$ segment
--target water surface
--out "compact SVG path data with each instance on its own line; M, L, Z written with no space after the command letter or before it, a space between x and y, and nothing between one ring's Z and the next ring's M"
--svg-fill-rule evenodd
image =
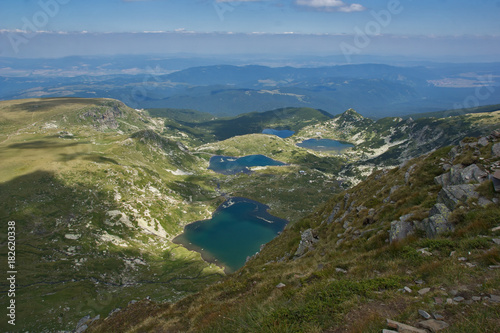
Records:
M261 132L264 134L268 134L275 135L281 138L286 138L291 137L294 133L295 135L295 131L287 130L268 129L265 129Z
M297 146L314 150L321 151L342 151L348 148L355 147L351 144L329 139L309 139L297 144Z
M264 166L278 166L285 165L285 163L278 161L272 159L266 156L262 155L251 155L238 158L227 156L217 155L210 158L209 169L210 169L218 173L229 175L232 174L236 174L241 172L246 173L250 173L249 167Z
M185 226L184 233L173 239L174 243L181 244L187 248L201 253L204 259L222 266L229 272L235 271L244 265L248 256L252 256L260 250L261 245L271 241L287 224L286 220L271 215L266 211L269 207L261 203L249 199L236 197L229 199L216 209L211 219L195 222Z

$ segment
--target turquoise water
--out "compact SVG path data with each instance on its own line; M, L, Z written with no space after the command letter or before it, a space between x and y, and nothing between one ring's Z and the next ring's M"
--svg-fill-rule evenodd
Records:
M295 131L287 130L266 129L265 129L261 132L264 134L268 134L275 135L281 138L286 138L291 137L294 133L295 135Z
M263 155L251 155L238 158L234 157L224 156L219 155L211 157L208 168L218 173L229 175L230 174L236 174L242 172L246 173L250 173L249 167L262 166L278 166L285 165L285 163L278 161L272 159Z
M309 139L297 144L297 146L314 150L321 151L333 151L331 150L341 151L345 149L355 147L351 144L329 139Z
M267 212L268 207L258 202L244 198L231 198L222 204L214 213L211 219L195 222L186 226L183 234L175 238L174 242L201 253L203 258L208 261L213 262L225 267L228 272L235 271L244 265L247 257L253 255L260 250L260 246L272 240L286 225L287 221L271 215Z

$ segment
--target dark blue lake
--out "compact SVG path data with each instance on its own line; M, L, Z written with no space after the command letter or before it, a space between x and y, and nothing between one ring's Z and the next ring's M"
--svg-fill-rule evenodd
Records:
M264 134L268 134L275 135L281 138L286 138L291 137L294 133L295 135L295 131L287 130L266 129L265 129L261 132Z
M341 151L355 146L351 144L329 139L309 139L297 144L297 146L314 150L321 151Z
M278 161L272 159L266 156L262 155L251 155L238 158L234 157L225 156L217 155L210 158L209 165L209 169L210 169L218 173L229 175L230 174L236 174L242 172L246 173L250 173L249 167L262 166L278 166L285 165L285 163Z
M201 253L204 260L215 263L226 268L226 272L233 272L244 265L247 257L253 255L260 250L261 245L270 241L282 231L287 223L286 220L271 215L266 211L269 207L261 203L249 199L236 197L229 199L216 209L211 219L191 223L184 228L184 233L173 239L174 243L180 244L187 248Z

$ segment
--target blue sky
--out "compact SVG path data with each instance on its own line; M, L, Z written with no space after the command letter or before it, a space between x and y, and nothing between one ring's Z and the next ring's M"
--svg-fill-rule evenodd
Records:
M0 8L0 56L33 56L37 53L48 56L88 53L78 47L104 46L103 53L127 53L127 48L139 47L145 52L167 53L172 52L192 52L192 43L209 39L218 46L194 48L194 51L213 53L217 51L225 53L250 51L230 34L261 41L252 44L252 48L273 49L279 39L279 45L299 53L296 43L305 41L308 36L315 35L302 52L317 51L323 53L345 52L376 53L382 51L382 44L388 53L395 52L407 53L402 46L438 54L456 53L462 44L465 54L475 54L469 48L474 46L478 55L483 54L500 55L500 25L500 0L274 0L90 0L1 0ZM127 43L123 34L151 35L155 31L154 37L148 35L149 44L143 41L136 44ZM170 48L159 48L155 43L166 42L178 43ZM369 35L369 44L358 40L361 35ZM63 50L57 43L57 39L68 46ZM121 38L109 38L114 34L120 34ZM70 40L78 40L78 45L72 45ZM324 43L332 43L336 46L325 47ZM135 48L131 53L139 52ZM296 37L290 38L292 32Z

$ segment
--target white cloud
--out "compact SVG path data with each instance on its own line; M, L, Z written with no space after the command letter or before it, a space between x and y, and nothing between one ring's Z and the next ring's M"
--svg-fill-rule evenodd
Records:
M305 6L319 11L338 12L357 12L366 10L366 8L360 4L347 4L341 0L296 0L295 3L300 6Z

